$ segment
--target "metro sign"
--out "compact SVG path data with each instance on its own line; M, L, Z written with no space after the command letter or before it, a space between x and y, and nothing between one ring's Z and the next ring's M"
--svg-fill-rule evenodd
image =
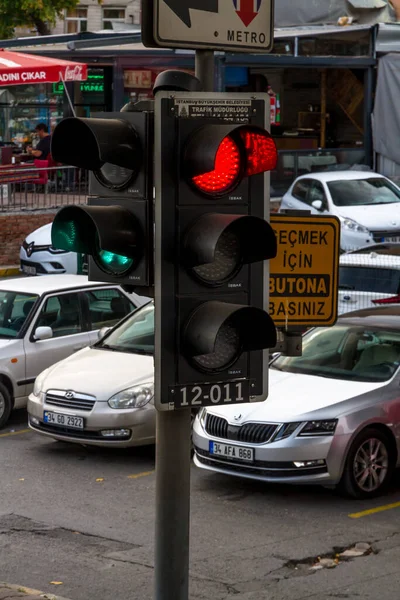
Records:
M188 48L200 49L202 48L242 52L271 52L273 43L273 0L147 0L142 3L142 36L144 45L148 47Z
M259 13L260 7L263 0L233 0L233 1L237 14L242 21L247 28L250 24Z

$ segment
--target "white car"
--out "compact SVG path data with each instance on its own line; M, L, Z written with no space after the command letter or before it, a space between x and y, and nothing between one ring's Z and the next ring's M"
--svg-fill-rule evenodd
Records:
M36 378L43 370L97 340L98 332L101 328L114 325L136 307L147 303L150 299L133 294L127 294L120 286L95 282L89 282L87 277L78 275L51 275L40 278L19 278L0 281L0 428L5 425L13 408L25 407Z
M314 173L297 178L283 197L280 206L280 210L307 210L314 214L336 215L341 221L341 250L346 251L365 246L371 243L390 241L395 242L400 241L400 188L384 176L369 171L349 171L330 171Z
M51 239L51 231L52 223L48 223L29 234L23 242L20 249L20 271L27 275L66 274L72 274L87 273L87 261L84 255L54 248Z
M339 285L338 308L339 314L384 304L400 303L400 256L377 253L373 251L366 253L351 253L341 255L339 265Z
M89 445L122 447L155 443L154 372L154 303L151 302L135 311L91 346L54 365L39 375L28 403L29 425L31 429L43 435L59 440Z

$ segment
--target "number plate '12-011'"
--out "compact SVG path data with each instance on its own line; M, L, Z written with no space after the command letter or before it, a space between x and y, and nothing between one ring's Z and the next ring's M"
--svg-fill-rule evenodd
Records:
M169 401L174 404L174 408L199 408L204 406L221 405L231 405L237 403L245 403L250 401L250 381L244 379L227 382L188 385L184 386L177 386L170 388Z

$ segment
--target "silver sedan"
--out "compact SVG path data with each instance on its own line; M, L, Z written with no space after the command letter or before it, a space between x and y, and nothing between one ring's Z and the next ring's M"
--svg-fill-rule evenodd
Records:
M272 482L337 486L346 494L355 497L372 497L383 492L400 460L400 307L395 305L345 314L333 328L315 328L303 337L303 354L300 358L279 356L271 362L269 398L263 403L203 409L196 418L193 435L196 465L204 469L235 476Z

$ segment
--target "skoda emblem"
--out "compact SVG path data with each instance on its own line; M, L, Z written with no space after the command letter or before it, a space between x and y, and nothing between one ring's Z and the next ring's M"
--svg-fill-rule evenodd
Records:
M74 397L74 393L71 391L67 391L65 394L65 398L68 399L73 399Z
M235 421L239 421L241 419L242 415L240 413L236 415L234 415L234 419Z
M26 253L29 258L32 255L34 247L34 242L32 242L27 246L26 251Z

